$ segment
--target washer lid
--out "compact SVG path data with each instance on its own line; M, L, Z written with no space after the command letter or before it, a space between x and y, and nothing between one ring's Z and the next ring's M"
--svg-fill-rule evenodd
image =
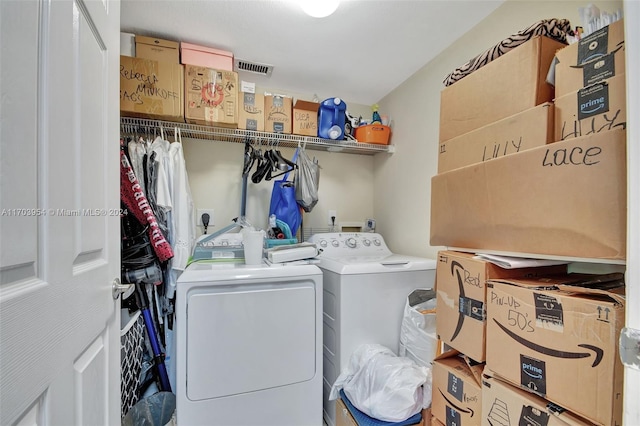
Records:
M271 266L264 263L260 265L245 265L244 263L220 262L211 263L203 262L194 262L188 266L178 279L178 285L181 283L206 282L213 283L224 283L230 281L234 281L264 279L268 279L317 275L322 273L317 266L309 264L295 265L286 266L278 265Z
M391 273L413 271L434 270L436 267L436 261L432 259L396 254L392 254L387 256L346 256L338 258L320 257L320 268L324 269L344 275L352 274Z

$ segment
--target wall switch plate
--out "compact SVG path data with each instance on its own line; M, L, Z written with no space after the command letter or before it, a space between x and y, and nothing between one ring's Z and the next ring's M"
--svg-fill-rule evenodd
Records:
M213 227L214 223L214 209L197 209L197 226L203 226L202 219L202 215L205 213L209 214L209 219L208 228L209 228Z

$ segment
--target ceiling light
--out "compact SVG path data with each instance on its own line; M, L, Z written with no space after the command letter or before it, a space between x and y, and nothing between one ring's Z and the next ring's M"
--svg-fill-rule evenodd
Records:
M326 17L332 14L338 8L339 4L339 0L299 0L300 5L303 11L310 16L320 18Z

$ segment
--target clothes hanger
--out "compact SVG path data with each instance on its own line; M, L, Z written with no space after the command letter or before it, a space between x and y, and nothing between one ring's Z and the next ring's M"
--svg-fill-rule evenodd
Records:
M242 175L246 177L253 166L256 159L254 147L251 145L250 141L247 137L245 140L245 146L244 157L243 170Z

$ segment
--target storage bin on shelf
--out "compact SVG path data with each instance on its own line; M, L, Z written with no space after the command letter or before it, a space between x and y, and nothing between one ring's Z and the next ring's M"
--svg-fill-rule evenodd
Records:
M385 125L377 124L371 124L369 125L360 126L355 129L355 137L358 142L363 143L367 143L387 145L389 143L390 131L390 127Z

